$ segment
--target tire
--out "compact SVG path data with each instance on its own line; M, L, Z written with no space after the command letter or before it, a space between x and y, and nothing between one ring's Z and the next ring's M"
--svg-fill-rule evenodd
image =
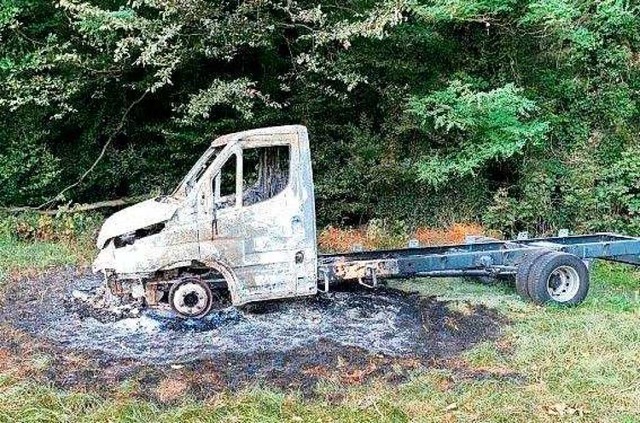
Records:
M185 277L171 286L168 299L169 304L179 317L186 318L201 318L205 316L210 312L214 302L214 297L209 284L196 277Z
M586 298L589 288L589 272L583 261L576 256L565 253L554 252L538 258L531 267L528 278L528 291L531 299L538 304L545 304L552 303L567 306L574 306L579 304Z
M541 257L553 252L550 250L537 250L530 253L526 253L521 263L518 265L515 280L516 291L520 297L526 300L530 300L531 299L528 288L528 279L530 272L530 270L534 262Z

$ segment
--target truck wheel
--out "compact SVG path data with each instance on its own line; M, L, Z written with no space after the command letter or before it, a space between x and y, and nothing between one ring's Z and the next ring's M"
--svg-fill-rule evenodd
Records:
M533 263L528 279L528 291L531 298L537 304L554 303L570 306L580 304L586 297L589 287L589 272L584 262L574 255L554 252L541 257Z
M531 298L528 289L528 279L532 265L538 259L543 256L552 252L551 250L537 250L530 253L526 253L521 263L517 267L515 282L516 282L516 291L520 297L526 300L530 300Z
M169 303L171 307L180 317L187 318L200 318L209 313L213 305L214 299L211 289L207 283L195 277L186 277L173 284L169 292Z

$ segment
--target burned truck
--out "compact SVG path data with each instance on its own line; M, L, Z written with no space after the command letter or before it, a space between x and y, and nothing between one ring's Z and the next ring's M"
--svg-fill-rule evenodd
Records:
M412 242L409 248L321 255L317 252L314 189L308 133L304 126L291 125L258 129L227 135L216 139L171 194L148 200L117 212L105 221L97 239L99 253L93 265L93 271L102 273L109 290L114 295L142 299L149 307L171 307L179 317L201 318L215 307L229 302L236 306L257 301L314 295L319 291L328 291L333 283L351 281L374 289L381 280L388 278L465 276L512 279L521 297L542 304L578 305L586 297L589 286L589 260L597 258L633 264L640 264L640 238L604 233L574 236L564 233L557 237L513 240L481 239L458 245L424 247Z
M93 265L94 272L103 272L111 293L143 298L150 307L168 303L180 316L199 317L205 315L219 301L220 287L227 291L233 304L239 305L254 301L315 294L317 283L317 255L313 182L307 131L303 126L285 126L248 131L217 138L188 173L172 194L145 201L117 212L106 220L96 241L100 252Z

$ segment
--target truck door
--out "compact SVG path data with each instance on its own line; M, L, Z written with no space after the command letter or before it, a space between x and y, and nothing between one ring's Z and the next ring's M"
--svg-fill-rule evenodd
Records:
M317 268L314 201L309 149L306 131L303 127L288 127L270 128L238 134L237 142L213 179L213 211L209 229L201 232L208 239L201 239L201 251L219 255L220 259L233 269L238 279L238 304L259 300L314 294L316 290L316 274Z

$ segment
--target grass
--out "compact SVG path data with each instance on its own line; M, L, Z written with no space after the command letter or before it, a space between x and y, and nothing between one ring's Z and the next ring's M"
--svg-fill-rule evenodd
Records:
M4 239L0 238L0 284L13 273L20 273L41 271L49 267L72 264L76 264L80 261L79 256L70 245L65 243L43 242L45 241L27 243L10 239Z
M494 287L472 286L448 280L425 284L419 290L427 295L447 292L446 296L453 299L473 299L498 308L513 320L500 343L508 346L501 349L492 344L481 344L463 355L471 366L484 368L507 369L525 377L527 383L493 382L480 383L486 390L480 390L477 382L462 386L455 392L473 406L469 408L482 419L499 420L510 415L512 420L527 420L527 416L552 420L560 413L568 417L583 413L586 420L607 421L640 421L640 324L639 273L621 265L600 264L594 271L594 279L590 296L582 306L575 308L539 307L519 301L509 288L497 295Z
M4 367L0 356L0 421L102 421L153 422L212 421L316 422L335 421L357 422L398 421L583 421L640 422L640 272L627 266L600 263L593 270L592 290L587 301L578 308L540 307L521 301L509 286L486 286L454 279L405 281L394 283L399 287L454 300L468 300L496 308L511 320L499 342L485 342L463 353L457 364L487 377L468 377L453 369L440 368L416 371L410 381L399 386L390 386L378 381L356 387L328 383L319 385L317 398L308 399L297 393L256 388L234 393L213 394L207 402L185 397L175 405L164 405L139 399L130 385L123 384L113 396L100 396L94 393L66 391L33 382L29 372ZM43 242L32 244L0 241L0 272L6 277L17 272L36 271L52 266L83 262L87 256L78 255L78 250L63 244ZM46 365L42 358L35 355L28 360L35 369Z

